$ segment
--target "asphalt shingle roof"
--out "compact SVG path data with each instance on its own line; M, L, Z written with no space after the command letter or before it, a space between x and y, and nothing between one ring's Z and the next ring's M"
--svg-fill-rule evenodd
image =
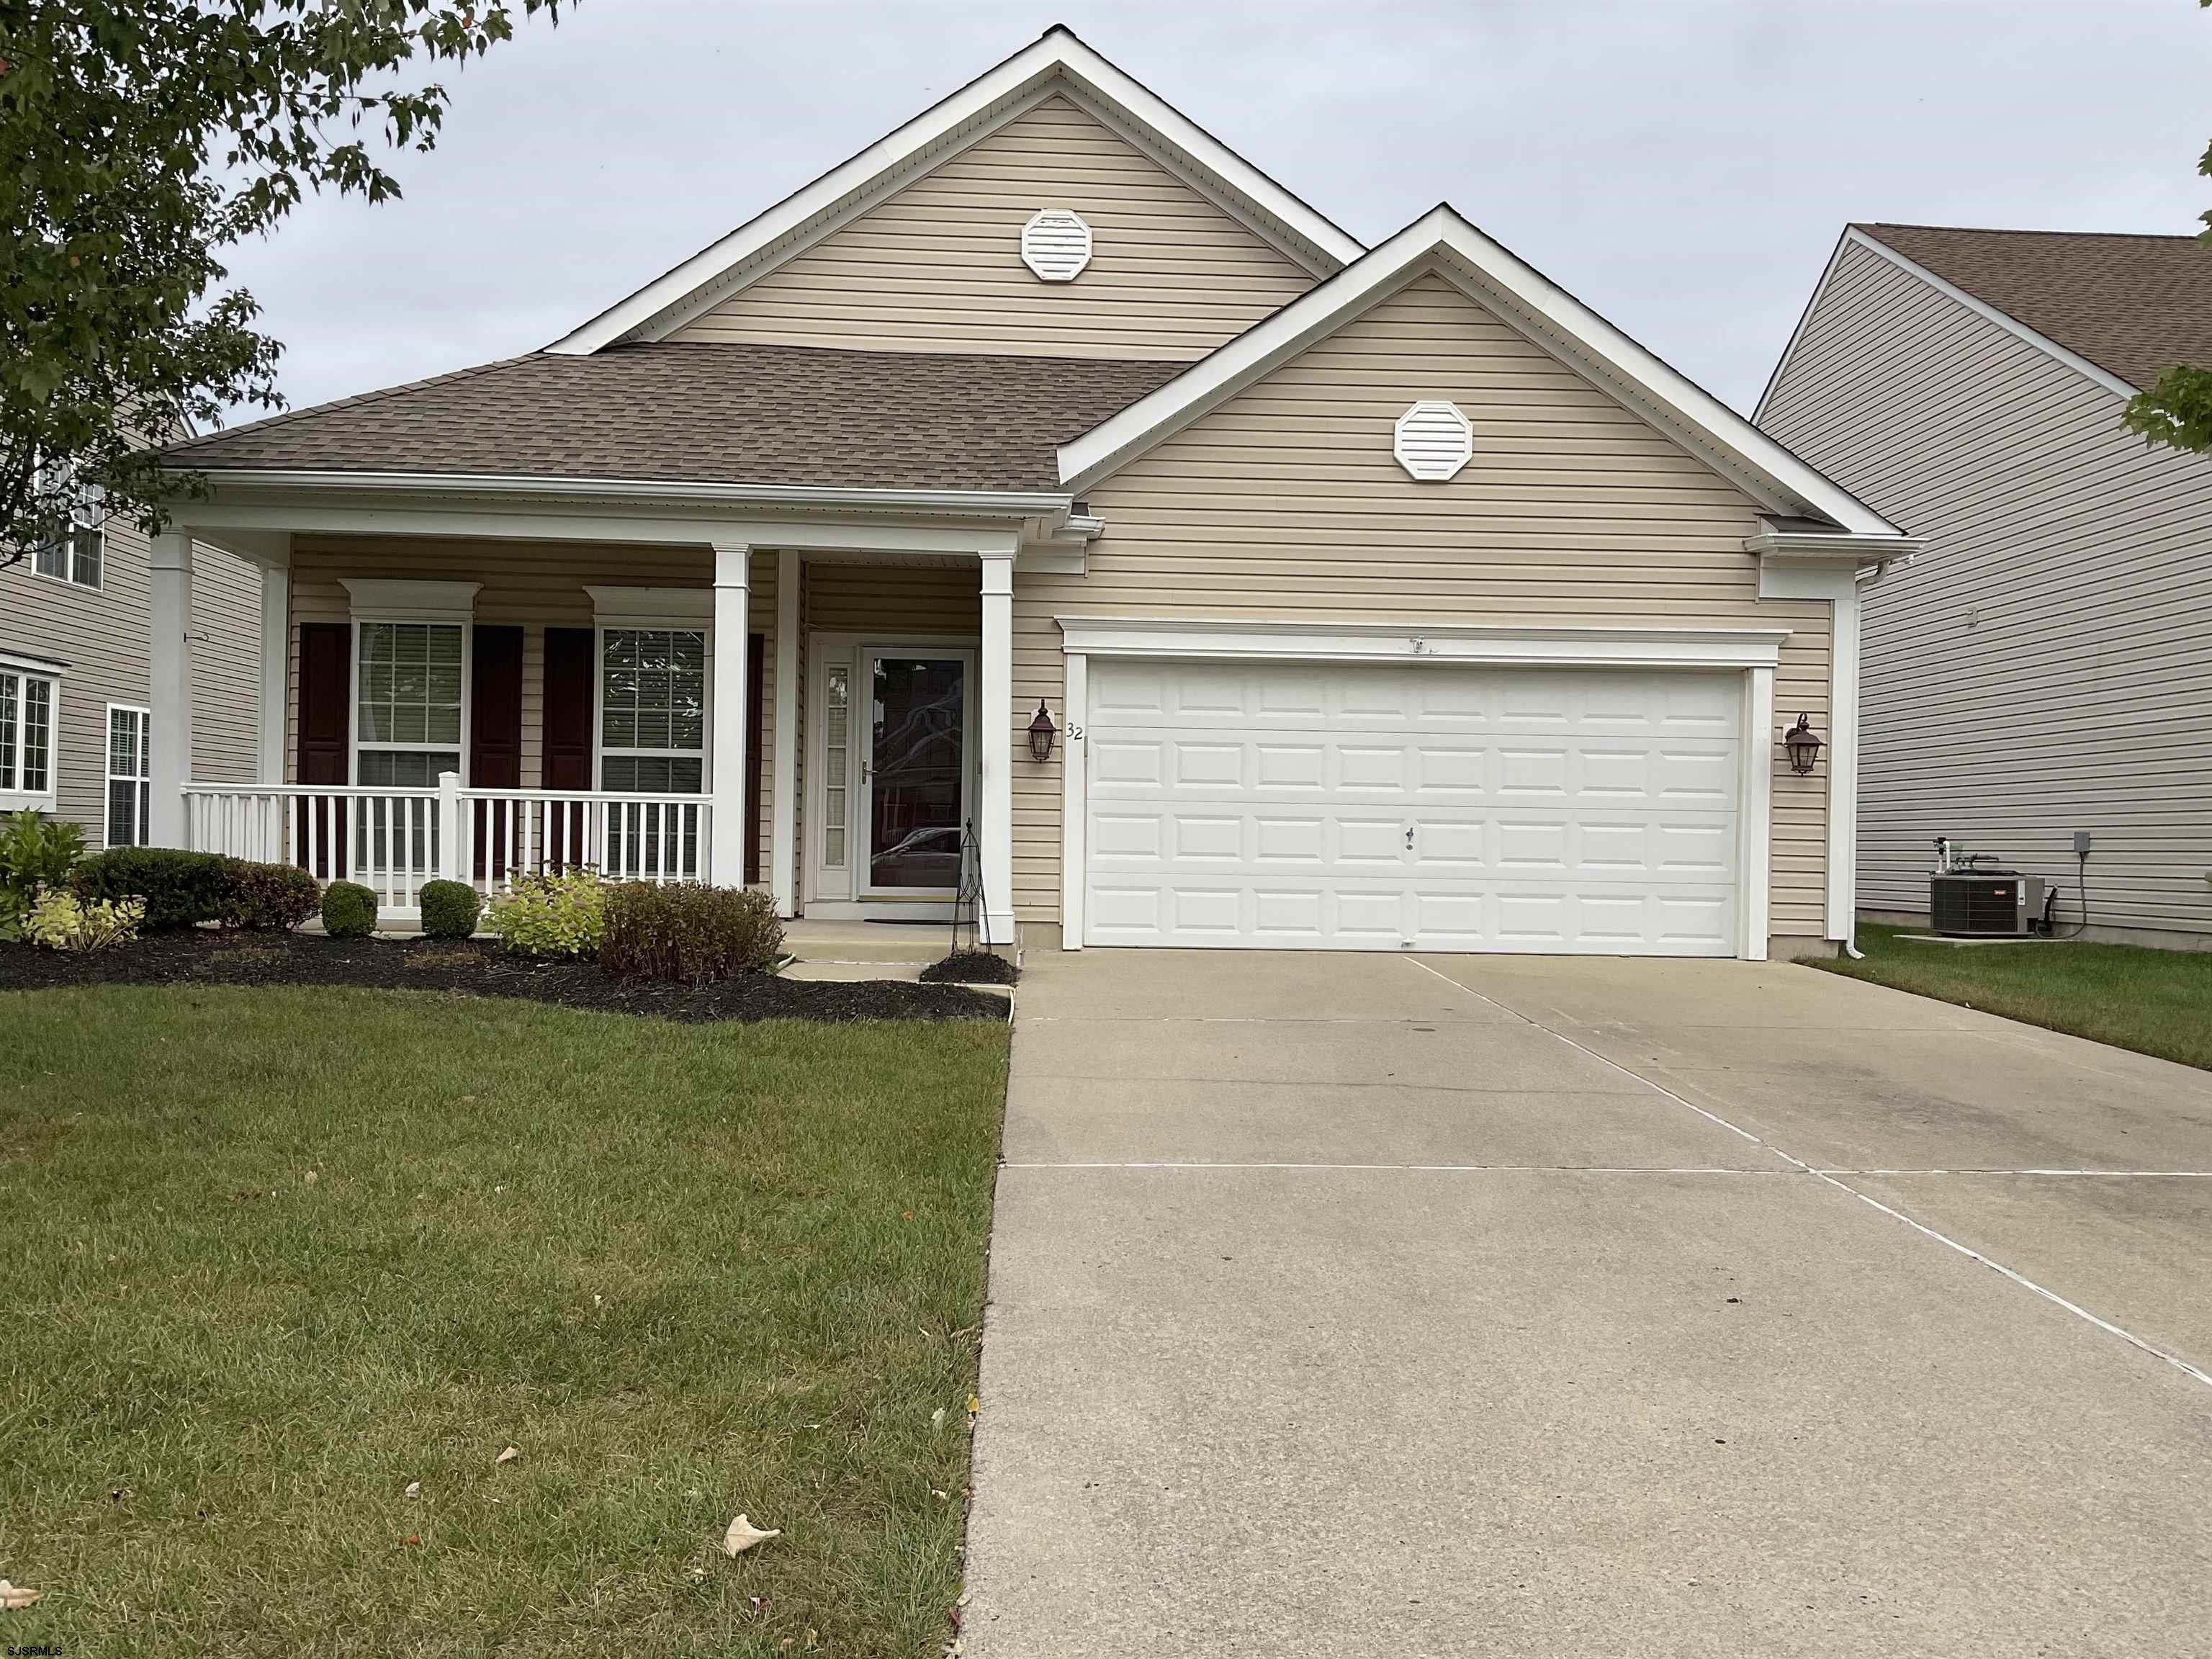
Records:
M2180 362L2212 366L2212 249L2194 237L1975 229L1864 222L1856 228L1959 288L2139 389L2149 387L2165 368Z
M1189 367L1170 362L871 351L719 343L658 343L616 347L586 356L534 354L285 414L172 447L165 456L179 471L270 470L464 474L864 488L1048 489L1059 487L1056 449Z

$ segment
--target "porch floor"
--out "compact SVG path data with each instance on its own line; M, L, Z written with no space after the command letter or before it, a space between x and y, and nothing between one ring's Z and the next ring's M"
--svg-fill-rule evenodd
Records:
M951 950L951 931L949 922L902 923L799 919L785 923L786 947L794 959L784 970L785 977L827 981L917 980L922 968L945 957Z

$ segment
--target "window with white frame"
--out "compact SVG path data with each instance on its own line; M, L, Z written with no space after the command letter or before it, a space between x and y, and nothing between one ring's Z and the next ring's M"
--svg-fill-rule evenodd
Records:
M36 806L51 809L55 802L57 726L59 702L58 678L0 662L0 807Z
M821 864L825 870L843 870L847 865L848 830L848 771L850 736L850 663L831 662L824 665L824 700L823 825Z
M706 634L703 629L607 627L601 630L600 731L600 788L617 793L691 794L703 793L706 739Z
M107 712L106 844L111 848L147 845L150 791L150 714L147 708L109 703Z
M56 520L51 538L36 545L31 558L36 574L96 590L103 584L105 494L97 485L74 483L68 468L50 465L40 468L40 499L52 503Z
M356 781L363 787L434 787L441 772L462 770L465 627L454 623L363 621L358 623L356 716L355 732Z

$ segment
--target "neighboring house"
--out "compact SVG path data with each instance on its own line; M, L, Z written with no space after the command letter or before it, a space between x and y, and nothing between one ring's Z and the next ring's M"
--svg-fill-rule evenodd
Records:
M80 823L93 849L147 842L151 767L166 738L160 722L149 715L149 542L133 522L108 516L88 498L68 536L0 571L0 812L31 808ZM260 581L252 566L215 548L202 548L192 614L195 702L202 712L192 752L193 775L212 781L249 782L255 777Z
M264 779L250 791L157 775L155 820L167 836L366 878L402 911L431 872L479 880L582 858L617 875L760 882L785 915L894 919L944 915L968 866L979 868L987 935L1062 944L1574 951L1753 957L1826 949L1850 929L1850 793L1827 786L1850 757L1856 576L1912 550L1899 532L1444 207L1369 250L1058 28L544 351L206 437L173 453L210 481L182 522L267 571ZM1802 711L1832 757L1800 776L1778 741Z
M2185 946L2212 945L2212 459L2148 446L2120 425L2124 403L2177 361L2212 365L2212 251L2191 237L1996 231L1868 223L1847 228L1759 407L1758 422L1856 495L1927 539L1925 553L1869 596L1864 610L1858 894L1868 909L1925 915L1934 837L1945 835L2056 884L2062 929L2081 920L2075 832L2091 836L2087 875L2090 935Z

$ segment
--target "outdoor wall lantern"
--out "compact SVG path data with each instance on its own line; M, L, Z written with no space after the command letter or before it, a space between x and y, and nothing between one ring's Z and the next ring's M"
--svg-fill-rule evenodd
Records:
M1793 772L1802 775L1812 773L1822 745L1822 739L1810 729L1808 715L1801 714L1795 726L1789 729L1783 739Z
M1030 751L1034 759L1041 763L1048 761L1053 750L1057 728L1044 702L1042 701L1028 728Z

